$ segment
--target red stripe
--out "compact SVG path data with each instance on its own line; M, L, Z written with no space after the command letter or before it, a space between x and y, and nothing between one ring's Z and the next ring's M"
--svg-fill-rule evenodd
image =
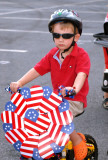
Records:
M68 112L69 114L69 111L62 112L64 113L65 120L67 125L70 123L69 120L67 113ZM69 115L70 117L70 114Z
M57 108L57 106L56 105L45 98L43 96L42 101L40 104L40 106L44 109L48 111L46 112L49 112ZM52 106L53 108L52 110L49 105L49 107L46 107L48 106L44 104L44 102L47 103ZM41 109L40 107L41 112L45 112Z
M18 128L22 128L21 119L18 115L17 117L18 123Z
M43 90L37 90L35 91L31 91L31 97L34 93L35 94L43 93ZM43 97L43 96L42 95L42 97Z
M70 117L72 122L73 117L71 111L68 110L68 111L63 112L65 119L66 124L68 125L70 122L69 121L69 117ZM69 115L69 116L68 118L67 112Z
M53 125L51 124L52 127L49 133L50 138L51 137L53 133L56 126L54 123ZM49 127L50 129L50 126Z
M20 151L23 152L33 154L33 151L32 150L20 148ZM30 155L29 157L31 157Z
M28 137L26 140L25 142L24 140L24 144L23 142L22 146L34 148L38 148L38 145L37 144L39 140L39 137L38 136L33 138ZM25 143L28 141L29 142L30 142L32 143L27 144L29 143ZM34 143L36 144L32 144L33 141L33 143Z
M22 122L22 118L19 116L17 116L18 125L18 129L22 128L23 127L24 127L23 123L25 122Z
M63 112L63 114L65 121L66 124L69 124L68 118L66 112L67 111ZM65 125L64 123L63 125Z
M33 144L35 145L31 144L29 144L23 143L22 146L33 148L37 148L37 145Z
M48 114L46 115L45 114L41 114L42 117L40 118L40 115L37 120L45 124L48 125L50 124L50 120L49 120ZM44 116L46 119L42 119ZM46 120L46 119L48 119ZM46 128L46 127L45 128ZM47 128L48 128L48 127Z
M15 104L16 106L16 104L20 98L21 96L21 94L18 94L15 100L13 101L14 96L11 97L11 98L13 102L13 104ZM16 95L18 93L13 94Z
M15 125L16 121L15 118L15 114L12 114L12 121L13 129L16 129L16 123Z
M41 135L39 141L39 146L38 144L39 148L38 146L39 150L43 148L46 148L46 146L51 144L52 143L54 142L50 139L49 141L50 136L49 138L49 135L46 136L42 138L41 139ZM46 141L47 139L49 140L40 146L40 143Z
M15 95L14 93L13 96L12 95L11 100L14 102L12 103L16 105L20 98L22 98L22 96L21 94L15 93L18 94L14 101L13 100L13 99ZM25 102L25 100L23 99L21 99L20 103L18 104L16 109L14 113L17 113L22 106ZM18 115L22 116L26 110L27 108L26 103L20 114Z
M62 124L61 121L62 123L62 121L59 110L57 107L56 111L58 119L59 122L57 123Z
M35 126L43 130L43 131L47 129L48 127L49 126L45 127L44 124L47 124L45 123L42 125L37 123L36 124ZM44 122L45 122L45 121L44 120Z
M20 133L27 139L28 135L28 133L26 133L25 129L19 129Z
M7 111L5 111L6 123L10 123L9 120L9 112Z
M13 139L15 138L11 136L13 135L9 134L14 132L11 132L14 130L12 130L8 132L7 131L5 137L12 145L12 143L6 136L7 135L14 143L18 140Z
M53 111L52 111L49 113L52 119L52 121L54 124L58 124L56 122L56 117L54 115Z
M52 121L53 123L58 124L62 124L62 121L59 110L58 111L58 107L56 110L52 111L49 113L51 115ZM56 115L57 117L55 117L54 111L56 112ZM58 122L56 121L57 119L58 118Z
M12 93L11 100L12 100L16 94L15 92L13 95Z
M42 98L42 96L37 96L39 97L33 97L26 99L26 102L35 103L37 103L33 101L37 100L41 100Z
M58 144L59 145L61 146L65 138L65 137L67 134L62 132L63 133L60 140ZM65 140L65 144L64 144L65 146L68 142L70 138L68 134L68 138L67 136L66 138L68 139Z
M62 131L62 135L59 141L58 145L61 146L63 142L64 138L66 134L67 133L63 133Z
M60 101L60 96L59 98L58 94L56 98L54 95L52 95L49 97L55 101L60 104L62 101L61 99Z
M45 157L45 154L50 152L53 151L51 147L49 148L46 150L45 150L42 152L40 153L39 151L40 156L43 156L44 154L44 159L48 159L54 155L54 152L50 153L51 154L47 156L47 154Z
M30 120L26 118L24 118L24 122L27 122L33 125L35 126L33 127L37 127L43 130L42 132L47 129L47 128L41 125L37 124L37 123ZM41 132L34 128L28 124L29 125L25 124L24 125L25 128L30 130L38 134L41 133Z
M30 104L27 103L27 108L36 107L38 108L40 104L40 102L35 102L37 103L32 102L34 103Z
M47 110L46 111L46 112L50 112L50 108L49 108L45 105L42 103L40 103L41 108L39 108L40 113L45 113L43 109Z
M33 86L29 89L36 88L41 88L39 87L43 88L39 85L35 85ZM43 90L43 89L42 88L42 90Z
M3 112L2 114L1 112L1 120L4 122Z
M54 141L56 141L58 137L62 127L62 125L59 125L59 126L56 131L56 133L54 137ZM56 126L55 124L55 128L52 130L51 131L53 135L54 130L55 132Z
M25 112L27 108L27 105L23 103L25 103L24 98L19 104L16 109L15 112L16 113L20 110L23 104L24 104L24 105L19 115L20 116L22 116Z
M37 107L39 106L42 99L42 96L37 96L39 97L35 97L26 99L27 107L28 108L35 107L39 108ZM38 102L35 101L36 99L37 101Z
M57 105L56 105L52 102L45 98L44 99L45 103L46 102L53 107L53 110L57 108ZM50 111L52 110L51 108Z
M26 124L24 124L24 127L29 130L37 134L40 134L40 130L39 132L37 129L35 129L30 126ZM29 120L25 118L24 117L24 122L29 122ZM30 122L31 124L31 121ZM35 123L35 122L34 121L34 123ZM34 125L34 124L33 123L33 125ZM36 125L35 124L35 126L36 126Z
M12 130L13 133L19 140L20 141L23 143L25 139L26 139L28 135L25 134L24 131L20 130L22 129L17 129L20 133L19 135L16 131L15 133L15 130ZM24 136L24 140L22 137L19 136L22 135Z

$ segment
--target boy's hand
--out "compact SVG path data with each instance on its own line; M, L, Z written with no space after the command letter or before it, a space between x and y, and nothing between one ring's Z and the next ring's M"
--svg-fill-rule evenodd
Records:
M59 89L59 91L63 97L68 96L70 96L72 99L75 94L76 96L76 93L74 89L72 88L74 87L66 87L60 86Z
M21 89L21 83L19 82L11 82L10 87L11 91L15 93L16 92L17 92L20 87Z
M66 90L70 91L72 88L73 87L65 87L64 89L63 87L61 91L60 89L60 92L64 98L66 95Z

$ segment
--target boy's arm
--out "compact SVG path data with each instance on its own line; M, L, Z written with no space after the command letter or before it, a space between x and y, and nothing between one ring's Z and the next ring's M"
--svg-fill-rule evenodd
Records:
M76 94L80 91L84 84L85 80L87 76L87 74L83 72L79 72L77 75L77 76L74 82L73 87L76 93Z
M87 76L87 74L83 72L79 72L77 75L77 76L72 87L66 87L60 91L63 97L67 96L66 95L65 89L69 90L74 89L76 93L76 94L80 91L84 84L85 80Z
M13 92L17 92L18 88L19 88L23 86L31 81L41 75L33 68L27 72L23 77L16 82L11 82L10 87L10 88Z

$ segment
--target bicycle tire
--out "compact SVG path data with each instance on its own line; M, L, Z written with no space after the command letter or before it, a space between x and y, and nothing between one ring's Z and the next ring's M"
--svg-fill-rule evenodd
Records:
M89 149L88 151L88 154L86 158L83 160L98 160L98 147L96 141L91 135L85 134L86 142L86 143L91 144L95 145L94 146L94 150L92 153ZM91 153L90 154L90 152L91 152Z

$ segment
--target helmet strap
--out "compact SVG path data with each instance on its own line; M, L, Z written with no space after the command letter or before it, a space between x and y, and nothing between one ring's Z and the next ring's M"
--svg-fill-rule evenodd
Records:
M71 47L75 45L75 41L74 40L76 32L76 26L74 26L74 35L73 40L70 46L62 52L61 53L61 58L64 59L63 53L67 52Z

